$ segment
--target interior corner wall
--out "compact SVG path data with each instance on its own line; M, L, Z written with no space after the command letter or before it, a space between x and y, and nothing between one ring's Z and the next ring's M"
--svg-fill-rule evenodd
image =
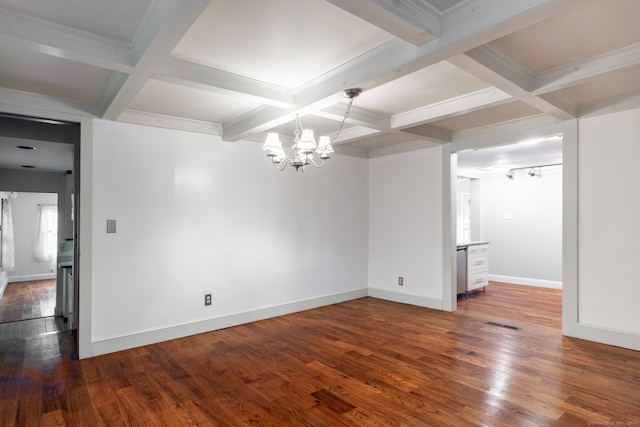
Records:
M137 346L367 295L368 207L369 176L367 159L336 155L321 169L309 168L303 173L290 168L278 173L256 142L224 142L217 136L98 120L93 124L92 333L93 355ZM116 233L106 233L107 219L116 220ZM213 305L204 306L204 294L212 294Z
M640 350L640 311L637 306L640 296L640 290L637 267L638 250L637 243L640 236L640 199L638 190L637 161L640 155L640 108L580 120L579 126L579 326L583 326L581 335L592 339L608 342L601 335L609 331L628 338L620 341L608 340L611 344L626 346Z
M371 159L369 167L370 183L369 213L370 217L369 240L369 294L376 297L439 309L443 307L442 246L443 233L442 206L442 147L434 147L426 149ZM398 276L403 277L403 286L398 285Z
M480 240L490 242L489 251L489 279L496 281L556 288L561 288L562 282L562 207L563 201L562 166L541 168L535 177L530 177L527 170L516 170L512 179L506 178L504 174L483 175L480 179L476 180L481 187L481 214L482 222ZM472 198L477 197L474 191Z

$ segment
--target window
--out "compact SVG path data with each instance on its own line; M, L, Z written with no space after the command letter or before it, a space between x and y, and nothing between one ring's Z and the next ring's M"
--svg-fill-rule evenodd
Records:
M44 204L38 205L39 211L37 229L35 255L36 261L52 261L56 259L57 249L57 205L51 205Z

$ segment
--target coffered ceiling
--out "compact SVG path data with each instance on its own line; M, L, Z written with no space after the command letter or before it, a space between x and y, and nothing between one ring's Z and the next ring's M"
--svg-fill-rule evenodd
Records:
M367 157L446 143L465 133L506 122L547 123L640 106L640 0L141 0L0 0L0 112L21 108L86 115L111 120L212 133L232 142L244 139L263 142L266 132L274 130L292 137L296 113L319 134L335 132L347 105L341 91L354 87L363 88L336 144L336 152Z

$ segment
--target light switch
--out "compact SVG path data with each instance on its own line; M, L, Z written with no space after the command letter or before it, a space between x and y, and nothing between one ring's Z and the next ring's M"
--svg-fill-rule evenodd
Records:
M116 220L114 219L108 219L107 222L107 228L106 232L109 233L116 233Z
M503 219L508 220L512 220L513 218L513 213L511 212L504 212L503 215Z

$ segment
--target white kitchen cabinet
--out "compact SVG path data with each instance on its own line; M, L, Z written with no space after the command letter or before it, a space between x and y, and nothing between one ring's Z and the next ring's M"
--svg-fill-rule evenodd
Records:
M467 286L466 288L467 292L480 288L485 288L488 284L488 253L489 249L488 244L478 244L474 245L469 245L467 251Z

